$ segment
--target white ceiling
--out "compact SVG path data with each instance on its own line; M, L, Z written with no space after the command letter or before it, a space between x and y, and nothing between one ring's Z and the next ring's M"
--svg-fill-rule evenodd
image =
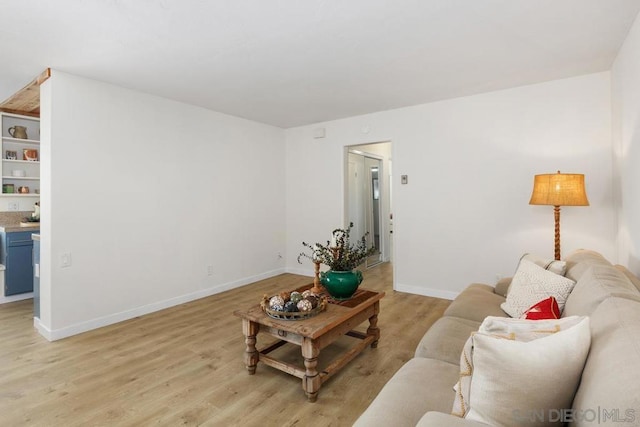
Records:
M0 101L7 98L48 67L285 128L571 76L608 70L640 8L640 0L211 0L7 0L0 2Z

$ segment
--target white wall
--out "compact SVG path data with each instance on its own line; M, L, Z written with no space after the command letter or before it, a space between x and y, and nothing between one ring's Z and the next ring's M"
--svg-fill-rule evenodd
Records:
M15 211L34 212L34 205L39 199L39 197L23 197L17 196L13 197L9 196L3 196L0 200L0 211Z
M395 289L450 298L472 281L493 282L496 275L511 275L521 253L528 251L553 257L553 208L527 205L534 173L585 172L590 208L562 208L563 255L579 247L594 248L612 259L614 254L615 220L612 193L610 73L601 73L285 130L54 71L42 89L42 239L42 307L40 331L52 340L200 297L284 271L311 271L295 262L303 241L326 240L334 227L344 225L344 146L392 140L395 266ZM59 262L62 253L71 253L73 266L61 269ZM325 126L327 138L313 139L313 129ZM399 176L409 174L409 185L400 185ZM213 265L213 276L207 276L207 265Z
M594 248L610 258L614 255L615 220L611 193L612 181L610 75L606 72L372 114L287 130L287 268L292 271L300 268L295 259L303 241L325 239L329 231L343 222L343 146L389 140L393 142L394 275L396 289L435 296L452 297L472 281L493 283L498 275L511 275L521 254L528 251L553 258L553 207L528 205L534 174L555 172L584 173L591 207L563 207L561 230L563 255L577 248ZM326 139L313 139L313 129L326 127ZM400 185L399 176L408 174L409 185Z
M285 262L277 256L285 251L284 134L282 129L225 115L110 85L54 71L42 90L42 181L42 280L43 314L39 328L49 339L55 339L211 294L283 272ZM72 267L61 268L59 264L62 253L71 253ZM208 275L208 265L213 266L213 275Z
M615 157L615 183L616 207L619 214L618 221L618 259L620 263L626 265L637 274L640 274L640 116L640 21L637 17L635 22L612 67L613 140Z

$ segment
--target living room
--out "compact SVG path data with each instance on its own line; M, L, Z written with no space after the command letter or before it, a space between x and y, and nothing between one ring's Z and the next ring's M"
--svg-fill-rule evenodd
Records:
M636 20L608 66L596 71L565 75L515 87L482 89L445 99L292 126L267 124L234 116L81 75L80 71L52 65L52 77L41 86L42 265L41 270L42 302L39 332L50 340L57 340L286 273L312 275L312 267L296 263L302 241L328 239L330 230L344 224L344 152L346 146L391 141L393 149L394 291L452 299L470 282L495 283L497 276L510 276L519 257L527 251L550 257L553 249L552 208L528 205L534 174L561 172L584 173L590 206L562 208L562 254L581 248L591 248L639 273L640 199L637 195L638 129L640 81L640 25ZM58 267L62 253L72 254L71 268ZM323 128L325 138L314 138L314 131ZM399 175L408 175L408 185L400 184ZM25 83L42 69L24 76Z

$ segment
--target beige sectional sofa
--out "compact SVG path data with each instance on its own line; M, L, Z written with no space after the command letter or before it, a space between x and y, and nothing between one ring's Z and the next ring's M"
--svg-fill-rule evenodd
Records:
M565 276L577 282L566 302L562 317L575 315L590 316L591 345L578 389L573 400L572 411L567 411L563 419L576 426L614 425L619 426L640 426L640 280L623 267L613 265L598 253L587 250L579 250L568 256ZM426 333L416 348L415 357L407 362L387 383L367 409L356 422L355 426L480 426L485 424L451 415L455 394L453 387L458 381L460 369L460 356L465 342L487 316L507 316L499 306L506 298L510 279L499 281L495 287L481 284L471 284L453 301L444 314Z

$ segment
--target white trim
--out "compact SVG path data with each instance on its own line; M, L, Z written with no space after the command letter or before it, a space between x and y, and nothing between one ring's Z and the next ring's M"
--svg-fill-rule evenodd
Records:
M33 298L33 292L26 292L28 293L16 294L18 295L4 296L0 296L0 304L8 303Z
M448 291L439 289L427 288L409 285L399 284L395 284L397 285L393 288L397 291L426 296L445 299L452 300L458 296L460 292Z
M315 274L314 270L307 269L303 268L286 268L285 272L287 273L305 276L309 277L313 277L316 275Z
M41 335L49 341L53 341L52 334L51 330L47 328L47 327L43 325L38 317L34 317L33 320L34 322L34 326L40 334Z
M348 150L347 149L348 153L359 155L366 157L372 158L376 160L380 160L381 161L385 159L385 157L377 154L373 154L365 151L355 150L352 149L352 147L356 147L360 145L371 145L389 143L392 141L380 141L382 142L367 143L359 144L355 145L347 146ZM348 162L348 157L347 160Z
M403 292L426 296L451 300L455 299L459 294L461 292L448 291L437 289L414 286L408 285L398 284L394 282L394 291ZM312 277L316 274L311 270L300 268L286 268L287 273Z
M154 312L230 290L261 280L273 277L284 273L284 267L257 275L241 279L165 300L156 302L121 312L108 315L58 329L50 329L41 323L39 318L34 318L34 325L38 330L40 334L50 341L54 341L113 324L117 323Z

